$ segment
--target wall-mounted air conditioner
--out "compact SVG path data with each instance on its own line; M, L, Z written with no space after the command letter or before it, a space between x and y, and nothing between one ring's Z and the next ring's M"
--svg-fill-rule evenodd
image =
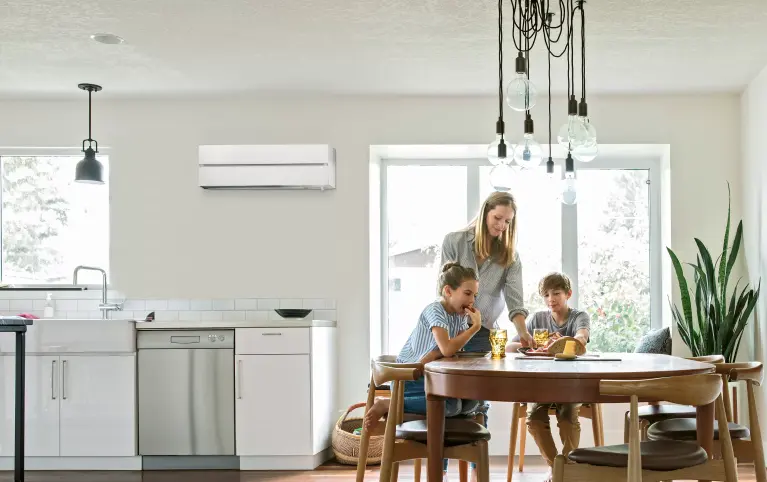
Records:
M336 184L335 165L335 149L327 145L201 145L198 152L199 172L199 186L205 189L335 189Z

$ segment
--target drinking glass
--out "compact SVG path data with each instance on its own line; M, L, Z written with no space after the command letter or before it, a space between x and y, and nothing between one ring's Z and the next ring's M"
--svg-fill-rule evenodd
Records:
M501 359L505 357L505 350L508 339L507 330L503 329L495 329L490 331L491 358L496 359Z
M549 337L549 333L548 329L542 328L536 328L533 335L534 341L536 346L544 346L547 342Z

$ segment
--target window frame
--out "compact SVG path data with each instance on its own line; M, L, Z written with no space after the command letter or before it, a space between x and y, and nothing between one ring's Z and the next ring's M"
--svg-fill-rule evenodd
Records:
M81 147L29 147L1 146L0 151L0 169L3 157L83 157L84 155ZM23 284L13 283L14 288L6 288L7 291L12 291L16 288L21 290L46 288L52 291L68 291L101 290L102 284L89 284L37 283L27 283ZM99 146L99 152L96 156L97 160L103 161L106 156L111 173L112 152L109 146ZM108 198L109 202L110 236L108 237L109 267L112 265L111 260L111 187L108 178L105 183L105 187L110 190ZM107 290L111 285L111 273L107 269ZM2 193L0 191L0 227L3 220L3 215L1 207ZM2 250L2 236L0 236L0 250ZM0 279L2 275L2 269L0 265Z
M579 170L597 170L612 169L648 171L649 189L648 195L650 238L649 242L650 264L650 301L651 329L662 328L663 305L662 301L663 291L663 250L661 182L661 158L652 155L630 156L605 154L588 163L576 162L576 177ZM479 167L490 165L487 159L472 157L440 158L395 158L381 157L379 175L380 181L380 269L381 349L385 352L389 345L388 288L388 214L387 210L388 182L387 174L389 166L462 166L467 168L467 224L475 215L479 208L480 177ZM579 308L577 205L566 205L562 204L562 269L570 275L573 286L573 295L571 299L571 306ZM564 171L564 159L554 158L555 165Z

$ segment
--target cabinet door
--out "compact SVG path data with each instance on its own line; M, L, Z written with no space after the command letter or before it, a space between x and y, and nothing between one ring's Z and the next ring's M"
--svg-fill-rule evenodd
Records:
M282 455L311 455L311 406L310 391L311 387L309 355L238 355L235 360L236 406L236 443L237 455L247 456Z
M59 356L25 356L25 456L59 456L59 409L60 387L57 382L60 365ZM2 393L0 400L2 407L2 417L0 421L0 456L14 456L15 424L15 355L2 355L0 359L3 377L0 387Z
M135 355L119 356L61 356L60 456L136 456L135 375Z

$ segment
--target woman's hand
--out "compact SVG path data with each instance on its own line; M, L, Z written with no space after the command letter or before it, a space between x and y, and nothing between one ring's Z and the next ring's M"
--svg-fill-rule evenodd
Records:
M526 347L537 348L537 345L535 343L534 339L526 329L524 332L519 333L520 342L523 347Z
M473 307L465 308L465 313L469 318L469 324L471 330L478 331L482 325L481 320L481 316L480 312Z

